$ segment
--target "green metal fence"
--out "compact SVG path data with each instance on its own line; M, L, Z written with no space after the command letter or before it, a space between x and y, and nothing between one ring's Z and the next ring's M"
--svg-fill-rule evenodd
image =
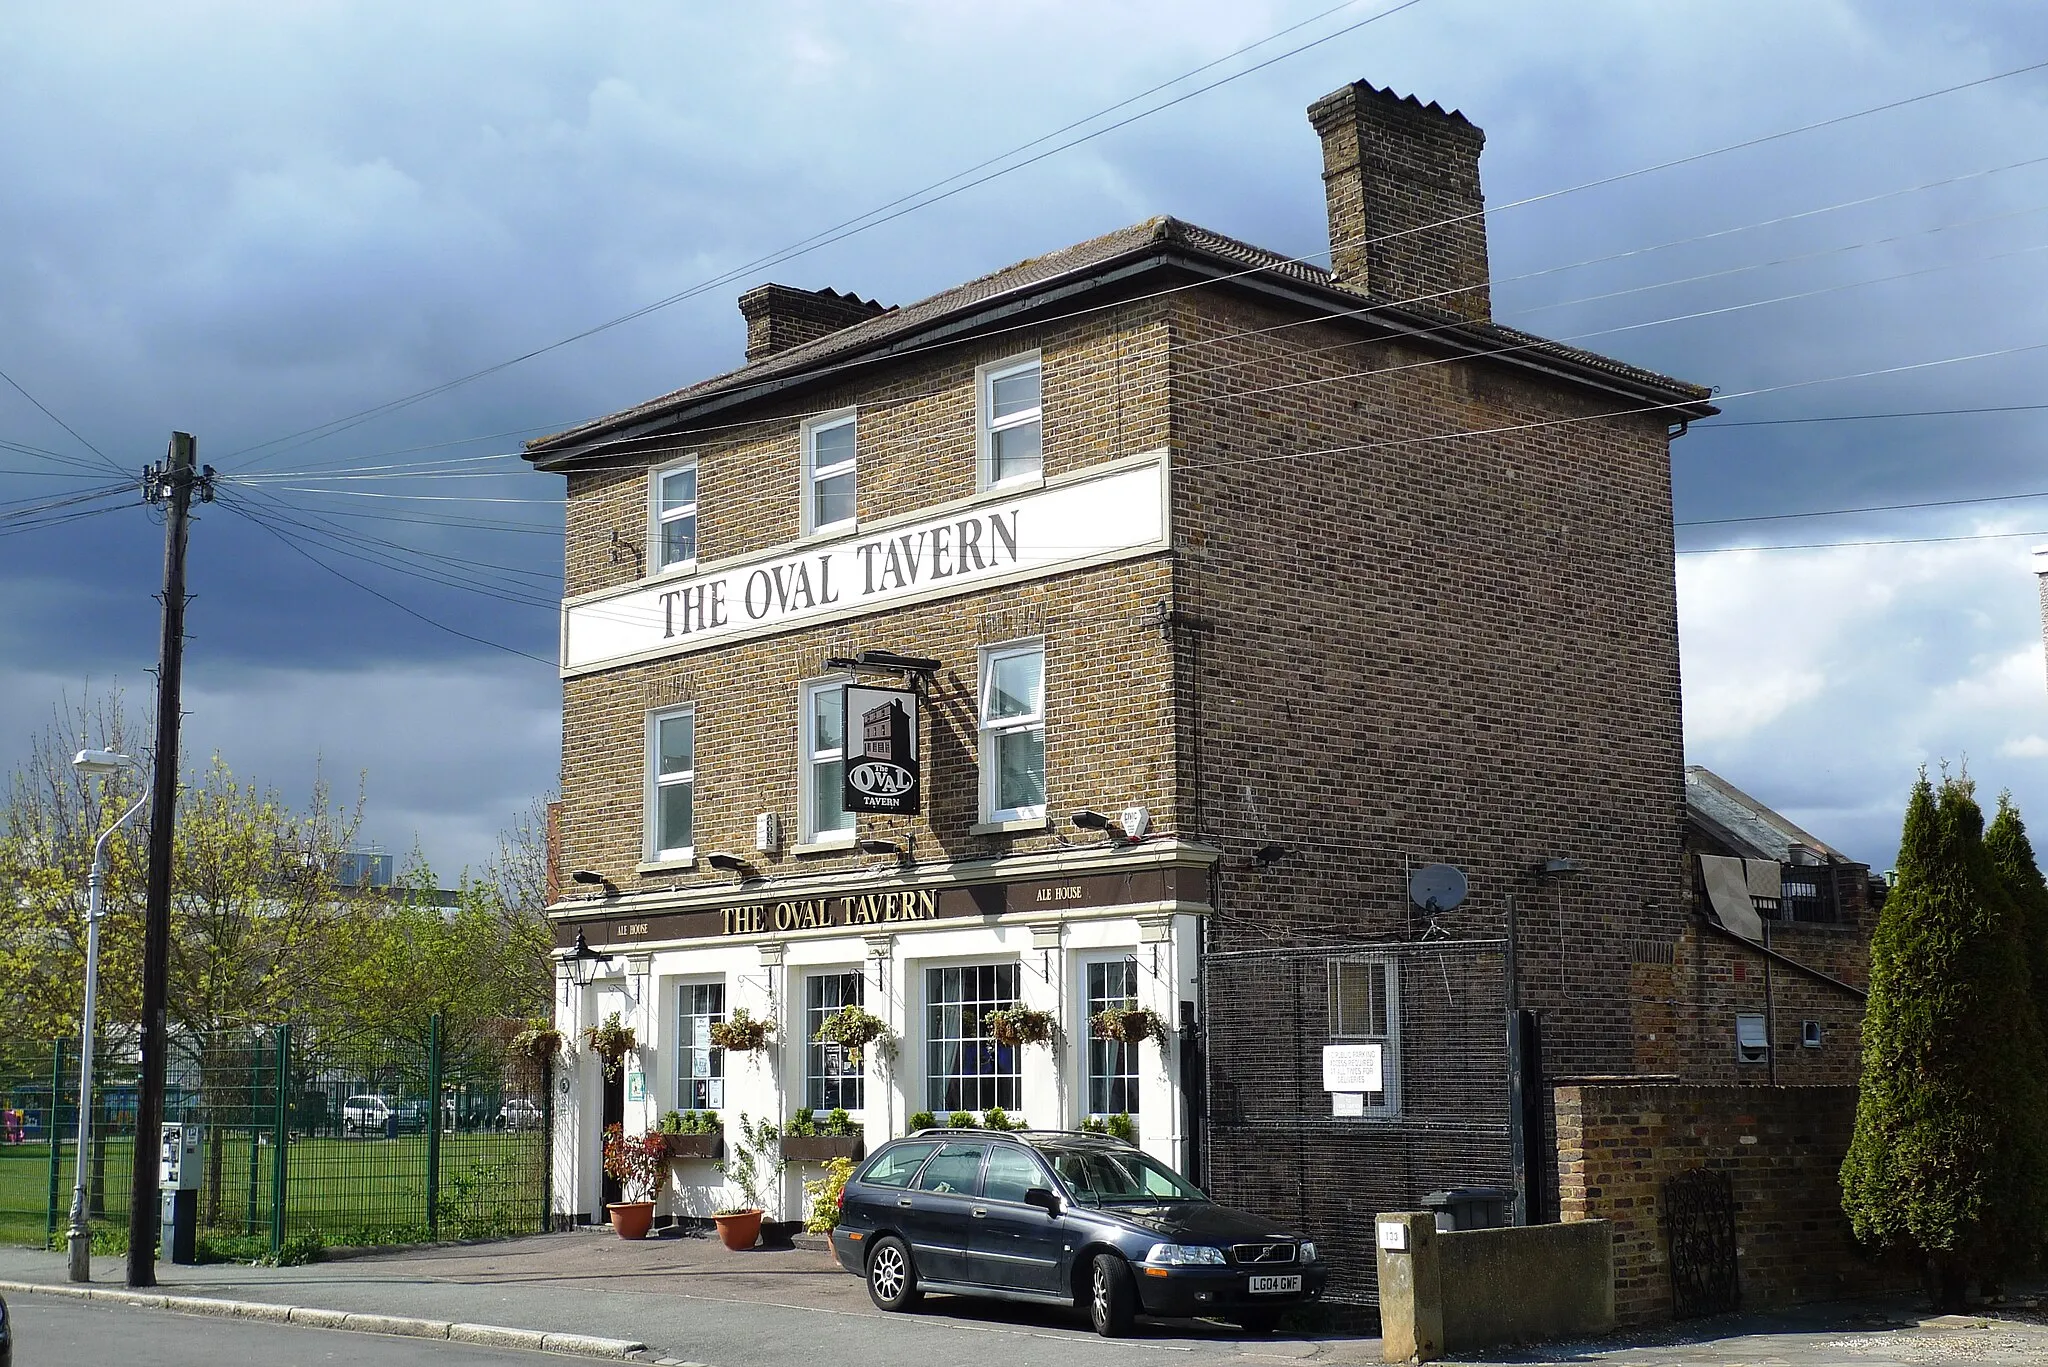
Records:
M204 1127L198 1213L202 1258L260 1258L310 1234L326 1245L387 1244L509 1235L543 1230L548 1206L546 1068L509 1054L495 1038L446 1040L436 1017L423 1041L286 1026L175 1039L167 1071L165 1120ZM0 1055L0 1243L44 1245L59 1243L67 1226L76 1166L77 1045L61 1042ZM94 1134L85 1169L96 1245L110 1252L126 1239L139 1068L133 1056L117 1054L95 1061Z

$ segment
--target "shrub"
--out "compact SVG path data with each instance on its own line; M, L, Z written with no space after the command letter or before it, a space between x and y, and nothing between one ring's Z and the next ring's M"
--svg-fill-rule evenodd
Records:
M975 1117L970 1111L956 1110L950 1114L947 1122L948 1128L977 1128L977 1123Z
M822 1133L815 1119L814 1109L810 1107L803 1107L794 1112L791 1118L783 1127L783 1134L791 1136L815 1136Z
M621 1184L622 1200L632 1202L654 1200L668 1169L668 1150L666 1142L657 1130L627 1137L618 1123L607 1127L604 1134L603 1163L605 1172Z
M1007 1131L1026 1128L1021 1122L1012 1120L1001 1107L992 1107L984 1112L982 1118L982 1126L990 1130Z
M908 1118L907 1127L913 1133L919 1130L937 1128L937 1120L933 1112L925 1110L912 1113Z
M824 1125L824 1132L833 1135L848 1135L860 1133L863 1127L852 1121L849 1113L843 1108L836 1108L830 1112Z
M1927 1267L1938 1308L1959 1310L1970 1278L1995 1278L2033 1253L2048 1222L2048 1101L2039 1069L2042 1045L2030 1003L2017 912L1983 845L1983 816L1966 780L1945 778L1938 797L1923 774L1909 799L1899 851L1897 884L1886 899L1874 936L1855 1133L1841 1169L1843 1207L1859 1240L1876 1249Z
M1137 1124L1129 1114L1119 1113L1106 1118L1103 1129L1109 1136L1136 1146L1139 1134Z
M827 1160L823 1177L804 1182L809 1208L805 1228L810 1233L826 1233L835 1228L840 1214L840 1196L856 1165L853 1159L844 1156Z

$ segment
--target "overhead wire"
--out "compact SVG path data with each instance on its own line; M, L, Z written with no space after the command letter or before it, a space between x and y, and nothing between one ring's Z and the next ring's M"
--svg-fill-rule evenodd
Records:
M4 381L39 411L70 435L96 457L108 469L119 474L122 468L39 400L4 370L0 370L0 379ZM53 458L64 459L45 452Z
M594 336L740 278L751 271L778 264L877 227L1102 136L1420 4L1424 0L1402 0L1363 19L1116 122L1088 132L1035 155L954 186L953 181L1011 157L1169 87L1350 5L1338 6L1134 96L941 181L783 249L544 346L387 403L228 453L230 458L271 446L273 455L296 448L283 443L309 444L357 425ZM272 458L260 455L251 464Z
M1690 164L1709 158L1752 148L1885 112L2047 68L2048 60L2042 60L1996 73L1803 124L1713 148L1668 159L1651 165L1611 174L1573 185L1539 193L1496 206L1491 210L1483 208L1443 219L1436 223L1420 225L1371 238L1361 245L1391 240L1417 232L1448 226L1493 212L1501 212L1621 182L1641 176ZM366 409L329 422L231 452L230 458L267 447L275 448L267 455L259 456L247 463L252 467L296 447L281 445L304 437L309 441L296 443L301 445L320 440L387 412L393 411L510 367L637 318L726 281L727 277L722 276L701 283L687 290L558 341L508 360L370 409ZM848 232L861 231L955 194L1042 159L1081 142L1108 132L1223 84L1350 31L1346 28L1239 72L1223 80L1184 94L1123 121L1100 129L1003 170L959 186L936 197ZM1383 11L1352 27L1356 28L1406 8L1418 0L1409 0L1403 4ZM826 244L822 241L778 259L787 260ZM1219 282L1209 280L1189 287L1201 287ZM1253 271L1268 269L1262 265ZM835 237L826 241L841 240Z

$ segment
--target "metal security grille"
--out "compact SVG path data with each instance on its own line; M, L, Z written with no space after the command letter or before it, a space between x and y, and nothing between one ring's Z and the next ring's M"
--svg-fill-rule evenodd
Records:
M1376 1305L1372 1214L1378 1211L1416 1209L1428 1193L1456 1186L1513 1186L1504 941L1441 939L1217 953L1205 957L1206 1000L1208 1187L1219 1199L1288 1220L1312 1237L1331 1266L1331 1300ZM1324 1047L1369 1045L1381 1050L1382 1089L1349 1104L1362 1114L1336 1115L1341 1102L1324 1089Z
M1732 1181L1726 1172L1697 1168L1668 1177L1663 1185L1664 1222L1668 1245L1674 1318L1683 1319L1710 1315L1737 1308L1740 1298Z

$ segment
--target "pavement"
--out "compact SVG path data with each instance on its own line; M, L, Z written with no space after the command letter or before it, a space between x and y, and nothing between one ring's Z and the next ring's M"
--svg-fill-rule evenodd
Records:
M332 1337L319 1326L427 1336L436 1363L478 1362L469 1346L484 1328L510 1331L485 1345L725 1367L817 1367L822 1357L834 1364L912 1362L927 1367L1002 1361L1005 1367L1276 1367L1280 1364L1378 1363L1380 1342L1370 1336L1285 1334L1246 1339L1236 1329L1201 1321L1141 1322L1137 1338L1104 1341L1075 1312L933 1296L921 1313L885 1315L869 1304L862 1281L844 1273L817 1246L730 1253L711 1238L674 1237L628 1243L600 1230L356 1257L291 1268L159 1265L159 1294L239 1303L239 1316L279 1320L274 1332ZM1612 1367L1903 1367L1959 1361L2009 1367L2048 1365L2048 1314L2018 1309L1936 1318L1905 1298L1807 1308L1778 1315L1739 1315L1593 1341L1487 1354L1460 1360L1499 1363L1584 1363ZM0 1249L0 1292L33 1315L68 1288L62 1254ZM119 1259L94 1260L96 1287L118 1293L122 1270ZM375 1361L427 1361L411 1343ZM248 1361L298 1361L298 1357L253 1351ZM110 1308L106 1301L63 1301L75 1310ZM123 1308L125 1313L167 1321L169 1315ZM502 1360L543 1362L524 1352Z

